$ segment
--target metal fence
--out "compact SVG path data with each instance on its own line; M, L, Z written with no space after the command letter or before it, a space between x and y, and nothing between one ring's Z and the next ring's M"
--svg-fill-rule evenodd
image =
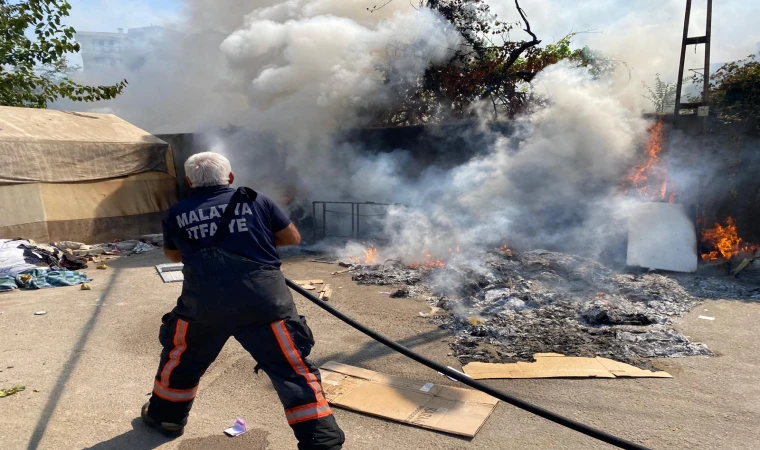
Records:
M378 238L378 236L367 236L367 232L372 230L371 225L365 220L362 224L362 218L377 218L387 216L388 207L401 204L378 203L372 202L347 202L313 201L312 206L313 220L313 238L322 237L364 238L371 237ZM349 230L345 219L350 219L350 236L341 232ZM330 228L339 230L334 234L329 233ZM350 204L350 213L346 208ZM377 213L378 209L384 212ZM328 221L332 225L328 227Z

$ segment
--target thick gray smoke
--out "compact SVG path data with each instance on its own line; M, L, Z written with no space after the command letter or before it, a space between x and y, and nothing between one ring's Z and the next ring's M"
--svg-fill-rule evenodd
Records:
M392 190L399 193L393 200L416 206L412 208L392 208L386 230L392 237L392 249L386 249L386 256L415 261L426 249L435 257L448 257L449 249L459 247L465 251L492 249L504 244L518 248L546 247L599 256L612 239L620 236L629 202L621 193L620 184L642 146L646 144L648 123L635 108L625 104L625 96L616 94L617 88L608 82L595 80L583 70L561 63L546 70L534 81L536 93L545 97L550 104L533 114L517 119L517 133L499 138L488 153L446 173L433 172L411 184L395 179ZM385 173L394 173L386 167Z

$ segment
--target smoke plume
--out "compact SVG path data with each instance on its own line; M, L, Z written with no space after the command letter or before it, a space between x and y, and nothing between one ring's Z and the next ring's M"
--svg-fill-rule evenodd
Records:
M335 139L344 131L365 125L368 113L391 105L395 85L382 82L376 66L392 67L402 78L414 80L431 64L447 60L462 40L436 12L396 0L371 13L374 0L205 1L186 0L187 23L164 41L155 53L130 63L129 87L121 98L96 105L94 111L114 113L154 133L207 132L208 148L228 155L239 180L278 199L295 196L295 206L307 207L312 200L349 200L403 203L375 224L390 239L383 256L414 261L426 250L440 258L459 246L464 253L505 245L528 248L543 247L599 256L612 238L619 235L630 201L620 193L619 182L647 139L648 121L643 120L639 81L620 75L611 80L596 80L583 70L564 63L548 68L535 79L530 88L547 102L533 113L516 119L511 135L495 135L476 157L454 168L431 167L410 175L413 157L403 149L377 154L365 152L362 145ZM644 68L656 47L647 39L625 40L627 54ZM85 69L80 81L91 83L112 83L124 77L124 67L95 72ZM244 130L233 134L208 132L231 124ZM623 49L622 38L595 40L608 40L612 49ZM73 109L75 105L60 103L59 108ZM676 61L669 50L664 59ZM618 36L635 32L630 28Z

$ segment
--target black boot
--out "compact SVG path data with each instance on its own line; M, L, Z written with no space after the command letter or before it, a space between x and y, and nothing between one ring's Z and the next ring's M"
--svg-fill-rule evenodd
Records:
M141 417L144 423L149 427L155 429L165 436L171 438L177 438L183 435L185 424L178 424L163 422L158 422L149 416L148 412L150 404L148 401L142 408L141 413Z

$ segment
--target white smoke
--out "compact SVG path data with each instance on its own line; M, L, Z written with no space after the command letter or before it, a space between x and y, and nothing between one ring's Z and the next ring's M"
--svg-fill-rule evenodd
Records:
M444 174L434 173L418 182L394 187L395 191L414 193L396 199L414 204L415 208L392 208L385 230L393 237L386 255L414 261L427 249L435 257L448 257L449 249L459 247L466 251L493 249L503 244L520 248L549 247L598 256L614 237L618 237L628 205L621 192L620 183L646 140L649 124L635 107L625 103L627 96L619 94L617 87L604 80L595 80L584 70L563 63L545 69L534 82L535 90L549 102L548 106L530 115L517 119L518 132L511 136L501 137L485 156L479 157Z
M432 63L446 61L461 40L444 19L426 8L414 9L407 2L395 1L372 13L366 10L378 2L362 0L216 1L185 0L190 18L181 33L170 39L161 54L145 62L121 98L94 107L110 111L154 133L203 131L232 124L243 127L247 132L209 135L209 148L230 156L239 181L275 197L297 196L305 207L312 200L363 200L405 203L407 208L393 207L382 225L391 242L382 256L414 261L427 249L434 257L447 257L459 246L464 253L505 244L518 247L552 247L598 257L610 238L620 233L628 202L618 193L618 184L646 139L648 123L641 117L640 84L627 79L595 80L582 70L565 63L548 68L533 81L531 88L549 102L533 114L516 119L514 135L500 137L478 157L449 171L433 167L411 180L405 173L413 158L403 150L371 156L354 145L334 141L335 132L365 125L367 111L381 110L392 103L393 85L383 84L376 66L392 67L401 78L415 79ZM647 59L658 67L673 56L669 45L664 53L647 38L625 40L635 29L597 39L603 51L605 38L614 49L625 49L638 67L647 68ZM87 74L83 82L117 82L122 72Z

